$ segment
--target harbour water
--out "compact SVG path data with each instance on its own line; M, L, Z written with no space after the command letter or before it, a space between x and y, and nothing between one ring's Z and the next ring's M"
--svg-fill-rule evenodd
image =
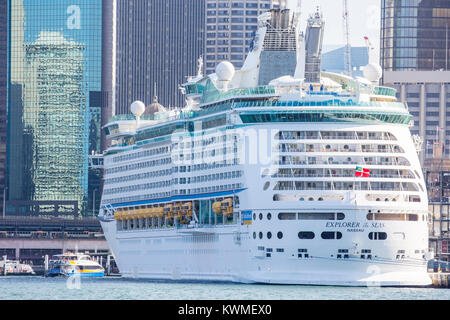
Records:
M131 280L113 277L72 279L60 278L26 277L0 277L0 300L450 300L450 289L418 288L380 288L376 287L364 288L322 286L270 285L257 285L218 283L198 283Z

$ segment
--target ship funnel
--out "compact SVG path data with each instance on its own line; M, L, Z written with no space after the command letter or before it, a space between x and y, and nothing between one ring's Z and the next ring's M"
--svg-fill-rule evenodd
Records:
M309 83L319 83L320 81L321 65L322 49L325 23L320 12L318 7L316 14L310 16L308 20L305 41L305 49L306 53L305 62L305 81Z

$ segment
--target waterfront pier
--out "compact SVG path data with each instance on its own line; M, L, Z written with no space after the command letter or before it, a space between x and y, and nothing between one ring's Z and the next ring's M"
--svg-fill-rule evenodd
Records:
M112 274L117 272L114 262L107 258L111 255L109 247L103 235L101 227L97 219L53 219L31 218L27 219L13 218L0 219L0 256L6 256L8 260L14 260L29 264L32 266L36 274L43 274L44 270L45 256L50 258L54 255L69 252L80 252L87 253L92 257L102 263L105 268L108 261L111 263Z

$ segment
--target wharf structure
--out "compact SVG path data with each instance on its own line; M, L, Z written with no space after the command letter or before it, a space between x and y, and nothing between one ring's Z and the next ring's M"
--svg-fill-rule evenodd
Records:
M44 262L44 256L47 255L61 254L68 251L88 252L95 255L104 256L108 255L109 251L109 247L105 240L98 220L94 218L85 218L79 219L75 215L58 212L57 205L53 205L53 212L40 213L26 212L17 213L7 212L5 216L0 218L0 256L6 256L10 260L17 260L24 261L33 265L42 265ZM18 208L23 207L23 203L14 203L14 207Z
M429 245L435 254L435 259L439 261L445 261L450 262L450 158L443 158L441 144L435 143L433 147L434 150L433 157L425 160L424 171L429 197Z

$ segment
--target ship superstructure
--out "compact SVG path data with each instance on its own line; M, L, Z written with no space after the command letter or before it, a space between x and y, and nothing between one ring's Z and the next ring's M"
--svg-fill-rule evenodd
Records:
M429 285L430 280L426 272L428 255L427 212L427 196L424 179L417 154L419 142L411 137L409 129L412 119L405 104L397 101L395 90L377 85L381 75L378 65L366 66L365 79L330 73L319 72L321 43L324 26L321 15L317 13L310 17L305 37L298 30L295 15L283 29L295 33L296 60L289 73L262 84L259 71L271 67L260 64L267 32L273 19L281 11L273 10L261 16L253 47L242 69L237 70L228 62L219 63L214 74L203 76L201 70L181 86L187 98L185 108L146 114L144 105L138 101L131 106L134 117L123 116L114 118L104 129L111 144L103 155L104 183L100 220L122 276L138 278L229 281L240 282L366 286L375 285Z

